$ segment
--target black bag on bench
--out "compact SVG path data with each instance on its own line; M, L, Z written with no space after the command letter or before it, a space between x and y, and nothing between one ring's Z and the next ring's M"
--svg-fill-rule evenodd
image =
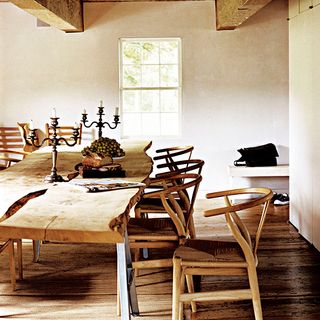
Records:
M273 143L269 143L264 145L253 147L238 149L237 151L242 155L239 159L234 161L234 166L247 166L251 167L268 166L277 166L277 161L276 157L279 156L276 148Z

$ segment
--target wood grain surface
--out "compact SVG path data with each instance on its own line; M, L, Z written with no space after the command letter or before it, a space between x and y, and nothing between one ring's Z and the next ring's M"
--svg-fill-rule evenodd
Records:
M0 255L0 319L44 319L48 320L79 319L103 319L114 320L119 319L116 315L116 251L114 245L78 244L57 244L51 243L43 244L41 250L41 259L39 263L32 263L32 244L24 241L23 246L25 281L17 281L17 290L13 293L11 289L7 254ZM260 244L258 273L264 320L313 320L320 319L320 254L306 242L288 222L288 206L278 207L270 206ZM141 314L136 320L170 320L171 314L172 270L168 269L142 270L136 280L139 303ZM197 314L191 316L191 320L233 320L253 320L253 313L250 301L230 303L217 302L200 303ZM202 211L211 208L207 200L198 200L196 204L195 220L197 235L203 237L226 237L229 233L223 217L203 218ZM211 289L223 285L226 280L222 277L207 276L202 279L201 290ZM229 286L239 287L244 280L240 277L235 277ZM153 257L164 257L171 252L153 251ZM257 217L251 215L246 219L252 228Z
M88 193L68 185L67 183L47 184L42 183L43 176L51 169L51 154L46 147L35 152L20 163L0 174L0 191L4 195L6 206L16 197L20 197L30 191L48 189L43 195L27 203L18 212L1 222L0 227L1 238L22 238L38 240L51 240L71 242L113 242L111 243L122 242L123 226L127 221L130 209L137 202L142 188L136 188L96 193ZM118 161L126 172L126 180L142 182L147 179L152 169L152 161L145 151L151 146L151 142L131 141L121 144L126 152L125 158ZM60 150L58 162L58 172L65 175L74 170L74 166L81 161L82 157L79 152L79 148L69 148ZM7 209L5 217L10 215Z

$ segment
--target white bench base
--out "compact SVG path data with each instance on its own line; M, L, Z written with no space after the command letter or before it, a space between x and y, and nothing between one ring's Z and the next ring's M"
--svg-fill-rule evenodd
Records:
M289 193L289 165L282 165L266 167L238 167L230 165L227 168L230 179L230 188L253 187L267 187L271 188L274 192L281 193Z

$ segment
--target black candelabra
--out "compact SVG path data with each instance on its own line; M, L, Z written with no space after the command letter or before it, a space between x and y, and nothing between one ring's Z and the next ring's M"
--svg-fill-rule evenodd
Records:
M87 128L90 128L94 123L98 129L98 137L101 138L102 136L102 130L106 124L107 125L108 125L110 129L115 129L118 125L120 123L119 118L120 120L119 112L119 108L117 107L116 106L115 111L113 125L112 125L108 122L103 122L102 117L104 115L104 108L102 105L102 101L100 101L100 105L98 108L98 112L97 114L99 117L98 121L94 121L90 124L85 124L88 122L87 117L87 113L85 109L83 110L82 117L82 121L83 125Z
M59 129L58 122L59 117L53 116L49 119L51 119L51 123L50 127L52 130L52 134L47 137L40 143L36 143L37 138L36 133L36 129L30 127L30 132L29 136L32 143L35 147L39 147L43 146L45 142L49 142L49 145L52 146L52 165L51 174L45 177L44 181L48 183L59 182L65 181L62 176L57 174L57 167L56 169L58 151L57 150L57 146L61 145L61 141L62 142L71 147L77 143L79 135L79 127L77 124L73 129L73 133L71 137L73 141L69 141L65 138L57 135L57 129Z

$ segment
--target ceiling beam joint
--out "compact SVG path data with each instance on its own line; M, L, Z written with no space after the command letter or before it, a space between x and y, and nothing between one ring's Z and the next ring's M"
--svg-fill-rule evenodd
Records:
M83 21L82 0L9 0L15 5L33 15L40 20L50 25L66 32L79 32L83 31Z
M232 30L236 28L246 21L249 18L261 9L273 0L227 0L229 1L221 0L216 0L216 30Z

